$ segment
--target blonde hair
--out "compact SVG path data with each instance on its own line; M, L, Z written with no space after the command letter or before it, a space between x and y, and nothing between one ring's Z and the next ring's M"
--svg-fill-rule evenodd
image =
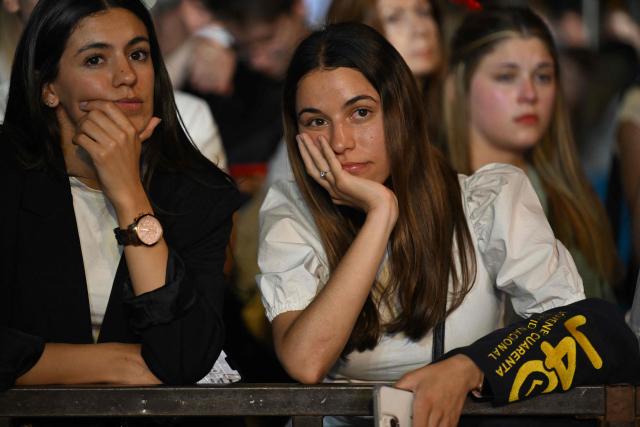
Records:
M526 161L533 166L539 175L549 199L549 220L557 237L566 244L581 251L598 274L611 283L615 282L617 271L617 256L608 220L601 203L591 188L580 165L565 104L562 89L558 88L554 104L551 122L541 141L526 154ZM503 41L513 38L527 38L534 37L542 41L553 58L556 75L560 73L557 51L550 32L542 20L528 9L516 8L499 8L468 15L454 36L452 42L446 98L443 104L447 144L450 160L456 170L466 174L472 173L469 140L469 93L471 80L481 59Z

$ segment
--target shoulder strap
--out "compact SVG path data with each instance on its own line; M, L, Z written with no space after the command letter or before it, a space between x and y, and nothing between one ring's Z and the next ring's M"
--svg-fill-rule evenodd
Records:
M436 325L433 332L432 353L432 362L434 362L441 358L444 353L445 329L445 321L444 319Z

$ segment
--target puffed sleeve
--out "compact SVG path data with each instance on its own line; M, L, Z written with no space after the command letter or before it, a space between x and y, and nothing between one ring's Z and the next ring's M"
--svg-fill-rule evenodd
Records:
M271 320L283 312L302 310L307 307L328 279L328 265L324 251L311 215L295 183L289 180L283 180L275 183L270 189L260 210L260 229L258 261L261 272L256 278L260 290L267 317Z
M517 167L501 164L490 164L480 169L474 174L461 180L464 205L471 231L475 235L481 258L487 270L499 289L510 295L515 312L524 317L584 299L582 280L568 250L554 235L534 190L526 175Z
M151 192L162 195L153 200L161 207L156 212L163 225L165 237L169 250L166 285L156 290L133 297L127 283L124 301L130 326L139 334L142 347L142 355L152 372L166 384L182 384L195 383L208 373L220 353L224 340L224 330L222 316L225 281L223 270L232 222L232 215L240 201L239 193L227 182L215 182L209 185L199 184L183 179L170 180L171 174L154 181Z

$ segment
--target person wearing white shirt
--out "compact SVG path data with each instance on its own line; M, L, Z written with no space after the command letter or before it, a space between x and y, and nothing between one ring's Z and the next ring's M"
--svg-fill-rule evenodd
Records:
M286 141L294 179L277 181L271 188L260 211L259 284L268 317L272 322L275 349L284 367L293 378L304 383L341 380L356 381L397 381L395 386L415 392L414 426L424 426L429 419L441 421L438 425L456 425L466 394L480 386L484 375L473 361L462 353L425 367L443 351L469 344L500 326L505 297L509 297L517 314L527 316L584 299L583 285L568 250L555 238L527 176L513 166L492 164L471 176L458 176L438 151L428 143L422 102L411 72L395 49L378 33L362 24L337 24L312 34L299 45L286 76L283 101ZM357 421L325 417L325 425L357 425Z

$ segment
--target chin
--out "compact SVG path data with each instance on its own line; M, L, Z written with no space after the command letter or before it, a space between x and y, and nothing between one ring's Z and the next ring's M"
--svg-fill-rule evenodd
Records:
M151 116L147 116L149 117L133 117L130 119L134 127L138 133L142 132L145 129L151 118Z
M426 77L433 73L435 69L436 68L434 64L430 63L420 63L412 66L410 66L410 68L415 77L421 78Z

